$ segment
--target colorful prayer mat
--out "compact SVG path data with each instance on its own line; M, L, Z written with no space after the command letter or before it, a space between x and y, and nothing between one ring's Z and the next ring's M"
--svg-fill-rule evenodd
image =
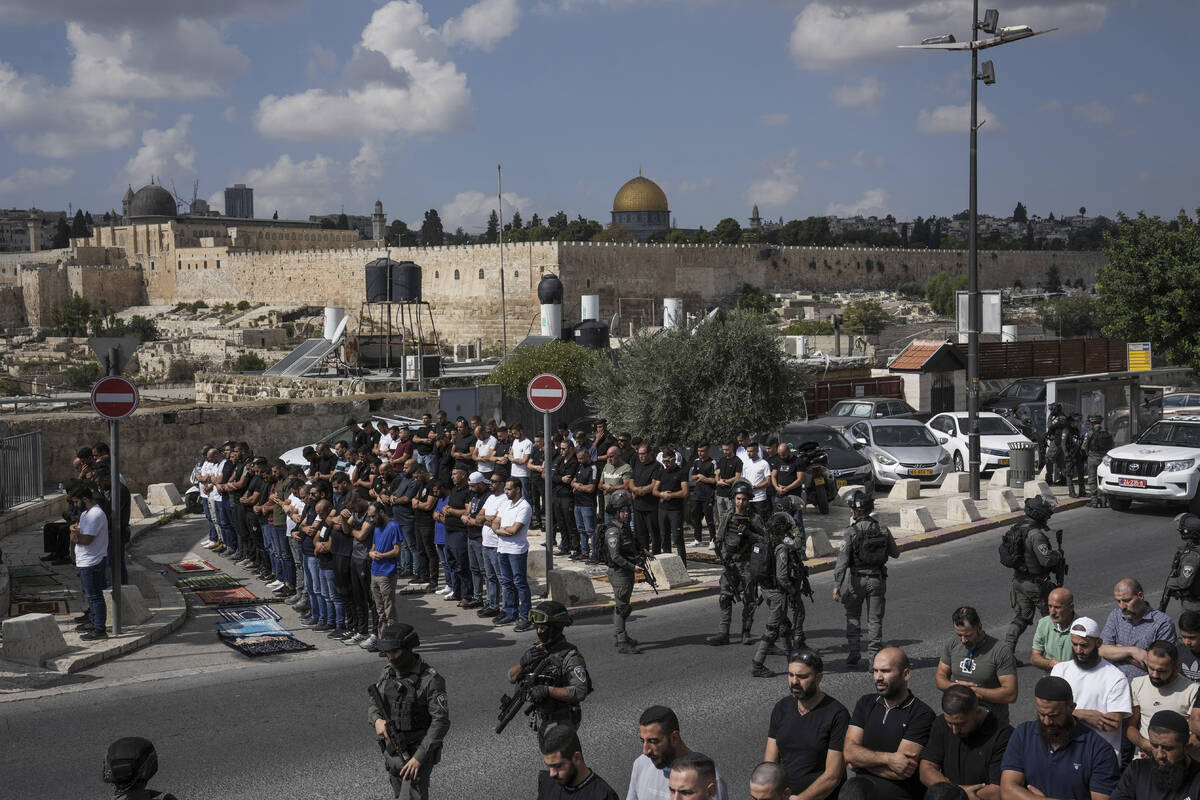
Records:
M219 572L210 574L190 575L179 578L176 582L176 586L182 589L196 590L211 589L234 588L241 586L239 582L228 574Z
M167 564L168 569L175 573L185 574L206 573L219 572L218 568L205 560L199 559L186 559Z
M221 588L197 590L195 594L207 605L216 605L222 603L243 601L260 599L245 587L239 586L235 588Z
M69 611L65 600L40 600L38 601L24 601L13 603L10 607L9 617L16 617L24 614L43 613L53 614L58 616L67 615Z
M315 649L315 646L302 642L291 635L275 635L237 638L217 634L222 642L246 656L251 658L270 655L283 654Z
M225 619L230 621L249 620L280 620L280 615L268 605L251 605L242 607L221 608L217 609L219 614Z
M218 632L223 635L238 638L253 637L265 635L292 635L290 631L274 620L259 619L253 620L222 621L217 623Z

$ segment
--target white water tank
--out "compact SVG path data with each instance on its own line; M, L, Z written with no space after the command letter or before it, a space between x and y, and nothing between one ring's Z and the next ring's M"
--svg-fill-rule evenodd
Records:
M683 306L683 300L680 298L664 298L663 305L663 328L673 328L682 325L684 321Z
M1014 342L1018 341L1018 325L1003 325L1001 331L1001 342Z
M598 295L582 295L581 300L581 321L598 320L599 316L599 299Z
M563 286L560 280L552 274L544 274L537 288L540 305L540 319L541 335L555 339L561 338L562 328L562 310Z
M346 310L342 307L326 306L324 309L324 322L323 337L331 341L335 338L337 330L342 321L346 316Z

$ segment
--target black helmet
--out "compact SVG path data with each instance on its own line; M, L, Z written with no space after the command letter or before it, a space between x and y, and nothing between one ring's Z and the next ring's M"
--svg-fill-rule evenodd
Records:
M622 489L614 492L606 502L605 508L612 511L614 514L622 509L631 507L632 501L628 491Z
M1097 413L1093 413L1088 416L1087 421L1093 424L1101 424L1103 421L1103 416Z
M781 510L788 512L794 516L798 512L802 511L804 504L802 499L796 495L789 495L780 499L779 504Z
M1179 515L1175 518L1180 536L1189 539L1200 539L1200 517L1195 514L1186 512Z
M539 602L530 612L529 619L534 625L556 625L560 627L565 627L571 625L573 621L568 610L562 603L551 600Z
M872 496L861 490L856 490L851 493L847 499L847 504L851 510L855 512L870 513L874 508L874 500Z
M1050 414L1061 414L1063 410L1062 404L1058 402L1049 404L1049 410Z
M103 767L102 780L120 787L142 788L157 773L158 763L156 751L153 744L149 740L139 737L125 737L110 743Z
M754 490L752 486L748 481L743 480L739 480L734 483L733 488L732 496L736 497L736 495L741 494L747 495L748 498L752 499L754 494Z
M411 625L404 623L394 623L385 627L381 633L376 645L381 654L400 649L415 650L420 644L419 636Z
M770 516L767 522L767 527L770 532L777 536L782 537L790 533L795 525L794 519L788 514L781 511L777 511Z
M1034 497L1026 499L1024 506L1024 512L1027 517L1039 523L1046 523L1054 512L1054 508L1043 496L1039 495Z

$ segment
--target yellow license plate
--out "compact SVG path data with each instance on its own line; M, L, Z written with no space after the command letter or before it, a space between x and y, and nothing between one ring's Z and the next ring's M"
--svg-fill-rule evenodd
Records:
M837 479L836 484L839 488L848 485L847 480L843 479Z
M1009 459L1007 458L1003 458L998 461L1000 466L1008 466L1009 464Z
M910 469L909 474L913 476L932 476L934 472L930 469Z
M824 485L825 481L824 478L821 478L817 477L819 478L814 478L814 485Z

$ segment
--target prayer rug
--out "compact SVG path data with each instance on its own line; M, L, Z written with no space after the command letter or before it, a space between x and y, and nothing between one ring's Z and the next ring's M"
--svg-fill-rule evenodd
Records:
M24 614L41 613L53 614L58 616L67 615L69 611L65 600L41 600L39 601L24 601L13 603L10 607L9 617L16 617Z
M217 622L218 632L222 635L237 638L255 637L266 635L292 635L290 631L274 620L259 619L246 621L242 620Z
M239 586L235 588L219 588L198 590L194 593L207 605L216 605L222 603L255 600L262 600L245 587Z
M168 569L175 573L190 574L219 572L218 568L208 562L201 559L186 559L184 560L167 564Z
M194 591L206 589L236 588L242 585L231 576L225 573L210 573L212 574L190 575L179 578L176 582L177 587Z
M248 657L256 657L305 651L315 649L314 645L307 644L289 635L275 635L248 637L229 637L219 634L220 641Z
M11 578L21 578L34 576L53 575L52 570L43 565L23 565L10 567L9 573Z
M218 613L225 619L230 621L271 620L279 620L281 616L268 605L252 605L228 608L219 608Z
M32 575L28 576L24 576L12 577L14 591L19 591L27 588L38 587L61 586L62 584L52 575Z

